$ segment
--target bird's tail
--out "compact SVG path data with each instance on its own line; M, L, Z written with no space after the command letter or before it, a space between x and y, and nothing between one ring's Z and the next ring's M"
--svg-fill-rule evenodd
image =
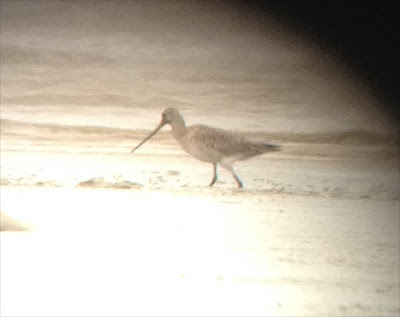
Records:
M263 145L270 151L280 151L281 149L281 145L270 143L264 143Z

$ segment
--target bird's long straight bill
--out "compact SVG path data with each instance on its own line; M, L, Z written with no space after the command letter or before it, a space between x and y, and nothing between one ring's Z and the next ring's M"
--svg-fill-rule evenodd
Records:
M153 136L164 126L165 122L161 122L155 129L154 131L149 134L146 138L135 147L132 149L130 153L132 153L142 145Z

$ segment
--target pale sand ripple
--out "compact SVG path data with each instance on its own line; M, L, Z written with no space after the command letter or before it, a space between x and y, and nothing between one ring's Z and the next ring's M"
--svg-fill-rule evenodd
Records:
M19 221L11 217L5 213L4 212L0 212L0 231L28 231L32 230L32 226L28 224L21 221Z

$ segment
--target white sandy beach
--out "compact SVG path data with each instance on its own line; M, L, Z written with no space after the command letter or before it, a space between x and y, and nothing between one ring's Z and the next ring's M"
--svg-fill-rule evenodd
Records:
M126 153L114 154L49 154L14 151L2 152L2 165L16 170L22 164L19 159L30 157L31 166L25 166L32 174L2 187L2 210L15 219L29 223L34 231L29 233L1 232L2 268L2 314L18 316L96 315L219 315L394 316L399 313L399 204L396 160L377 161L370 158L349 158L285 155L281 152L239 164L237 170L241 174L247 188L239 191L229 173L221 171L221 181L213 188L207 188L212 166L202 164L185 154L176 145L171 154L139 154L133 157ZM40 171L51 174L52 178L38 182ZM69 171L66 185L56 180ZM344 150L351 154L351 146L343 145Z
M0 316L373 316L398 316L400 312L400 182L398 129L381 107L380 100L336 59L281 30L276 22L261 23L223 6L207 7L207 2L53 1L1 1L1 225ZM133 154L128 153L158 124L162 110L171 106L179 108L189 124L203 123L243 133L249 138L282 144L282 150L234 164L246 187L239 190L229 172L221 169L219 181L211 189L212 165L200 162L182 151L167 127Z

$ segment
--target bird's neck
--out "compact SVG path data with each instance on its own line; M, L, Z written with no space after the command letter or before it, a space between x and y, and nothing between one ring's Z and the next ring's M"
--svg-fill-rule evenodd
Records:
M176 119L171 125L173 134L176 139L181 139L179 138L183 137L186 132L186 126L185 122L183 118L178 118L180 119Z

